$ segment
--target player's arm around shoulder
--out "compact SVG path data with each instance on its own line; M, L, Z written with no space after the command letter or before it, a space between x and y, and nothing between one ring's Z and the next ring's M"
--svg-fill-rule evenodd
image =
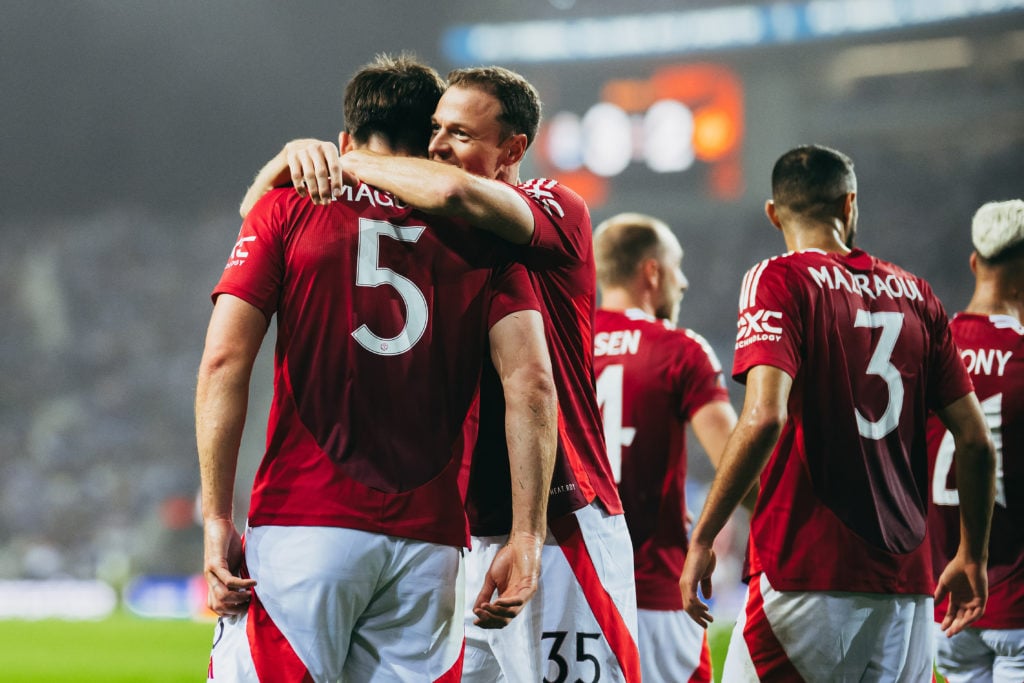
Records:
M960 544L956 555L939 577L934 598L938 604L949 595L949 607L940 627L949 636L954 635L982 616L987 600L987 573L988 545L994 501L995 454L989 431L976 395L972 392L936 412L954 438L954 458L960 502Z
M260 198L274 188L291 184L301 197L308 195L318 204L332 197L331 179L335 179L339 188L342 176L340 169L338 148L333 143L310 138L291 140L262 167L247 190L239 208L240 217L245 218Z
M508 314L492 326L489 336L493 363L501 380L506 403L506 428L512 489L513 521L508 544L499 551L488 571L474 605L477 625L487 628L500 628L508 624L536 592L539 583L541 554L547 528L547 502L555 455L557 432L557 397L540 313L535 310L524 310ZM492 600L495 590L499 596Z
M505 182L472 174L449 164L422 158L386 156L367 150L352 150L342 157L342 167L355 178L393 194L407 204L428 213L464 219L474 226L489 231L512 243L527 244L535 231L533 215L527 200L514 188Z

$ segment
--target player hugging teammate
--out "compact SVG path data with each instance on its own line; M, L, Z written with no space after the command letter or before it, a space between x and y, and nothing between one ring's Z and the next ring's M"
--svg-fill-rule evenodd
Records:
M734 629L723 680L929 680L935 615L943 635L939 663L952 680L974 680L988 651L1000 652L996 671L1021 671L1002 651L1023 641L1020 484L1022 225L1019 203L975 218L976 299L951 325L926 281L856 248L857 188L851 160L820 145L795 148L776 161L766 213L789 251L752 267L742 282L733 378L746 386L742 414L736 420L715 354L700 336L675 324L683 291L682 248L666 224L643 214L618 214L592 233L589 208L572 189L549 179L520 180L519 165L538 132L542 105L533 86L500 66L454 70L444 84L432 70L407 57L382 57L359 72L346 91L345 128L338 141L293 140L261 170L242 203L243 229L218 288L196 400L211 607L222 615L209 680L503 680L710 681L711 667L704 630L712 618L696 589L709 596L716 559L711 545L739 503L752 504L747 604ZM273 315L279 324L269 445L253 489L244 545L231 520L231 493L252 363ZM688 423L718 470L689 543L684 493ZM968 374L957 347L1000 360L997 372ZM989 554L996 467L1002 475L995 525L1013 551ZM989 582L1001 605L982 622ZM932 412L931 469L923 435ZM988 425L998 425L999 464Z

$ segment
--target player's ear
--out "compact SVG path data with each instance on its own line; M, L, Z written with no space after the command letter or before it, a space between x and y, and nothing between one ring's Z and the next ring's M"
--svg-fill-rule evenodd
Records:
M977 262L978 255L976 251L972 251L972 252L969 258L969 263L972 274L977 274L977 268L978 260Z
M344 154L353 149L353 144L352 136L343 130L339 135L339 141L338 146L340 154Z
M658 289L660 284L661 270L660 265L657 259L651 257L643 260L640 265L640 271L645 284L652 289Z
M777 214L775 205L773 200L770 199L765 202L765 212L769 220L777 229L781 230L782 226Z
M844 223L849 225L856 209L856 192L850 192L845 195L843 210Z
M509 166L513 165L519 162L525 154L527 147L527 137L525 133L520 133L510 137L507 143L502 159L502 163Z

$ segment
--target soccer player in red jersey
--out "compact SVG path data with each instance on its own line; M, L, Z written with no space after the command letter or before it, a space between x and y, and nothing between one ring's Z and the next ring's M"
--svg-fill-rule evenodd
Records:
M946 315L926 281L852 246L857 225L856 178L848 157L823 146L804 146L788 151L774 164L767 216L783 235L789 252L755 265L743 280L733 374L747 385L744 406L690 540L681 586L685 610L703 626L712 618L697 593L698 583L709 596L715 559L711 544L730 514L760 474L760 490L751 521L749 601L734 630L724 668L723 680L858 680L927 681L931 677L933 590L937 603L950 596L942 629L954 634L978 618L985 608L987 544L992 511L994 454L980 406L952 339ZM934 410L954 435L962 526L957 552L934 585L926 532L928 490L925 430L928 410Z
M294 141L260 173L242 205L243 213L251 197L291 176L295 188L322 203L345 192L343 181L354 177L391 192L406 203L429 213L462 218L519 246L516 257L526 266L543 308L546 335L558 394L558 446L548 508L550 534L542 549L542 576L537 595L507 628L493 630L507 622L489 603L494 583L489 558L508 542L510 485L501 433L505 419L499 391L486 381L481 406L481 428L471 476L469 501L474 548L467 558L467 605L475 604L467 619L467 647L464 680L492 682L501 676L510 681L567 680L638 681L640 673L636 641L636 601L632 565L632 550L616 486L607 462L593 376L593 322L596 299L592 234L589 210L578 194L553 180L519 181L519 164L540 125L540 103L535 89L519 75L499 67L454 70L434 115L429 160L386 156L359 149L340 158L328 142Z
M974 249L969 262L976 279L974 293L966 309L951 320L952 334L970 374L996 447L996 490L989 549L988 574L989 597L984 616L952 638L937 636L937 668L950 683L989 681L1000 683L1024 681L1024 323L1024 200L986 203L976 213L971 224ZM936 417L930 418L928 436L932 489L929 525L934 572L938 573L957 553L960 514L952 435ZM945 614L939 605L934 618L941 624Z
M601 302L595 321L595 373L610 464L615 474L633 545L638 604L640 661L644 683L709 682L713 671L705 631L684 612L678 585L687 547L685 486L687 469L686 430L688 422L715 467L737 418L728 398L720 363L706 341L692 330L676 328L678 309L688 283L681 269L683 249L665 222L639 213L622 213L606 220L595 230L595 262Z
M507 395L508 449L515 483L512 540L495 561L499 597L495 608L511 619L531 597L539 579L539 547L546 533L546 504L556 437L556 398L539 306L524 267L509 258L507 244L460 221L424 215L379 188L357 183L337 201L321 207L287 189L270 191L249 212L213 297L215 302L197 382L196 415L210 608L221 615L207 678L234 681L366 680L455 681L461 676L463 644L463 549L470 542L465 502L470 459L476 439L481 373L489 351ZM359 71L346 88L343 149L367 148L389 153L426 153L430 116L444 87L436 72L408 58L383 58ZM232 521L232 492L252 366L272 316L277 316L274 392L265 453L254 483L244 544Z

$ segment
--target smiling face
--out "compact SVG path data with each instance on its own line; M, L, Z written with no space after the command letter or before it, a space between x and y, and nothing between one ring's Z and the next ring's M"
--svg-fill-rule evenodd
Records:
M502 112L501 104L496 97L479 88L452 86L446 90L438 104L433 117L431 138L428 150L431 159L457 166L470 173L490 178L500 178L508 167L518 162L524 149L525 136L506 134L499 119Z

